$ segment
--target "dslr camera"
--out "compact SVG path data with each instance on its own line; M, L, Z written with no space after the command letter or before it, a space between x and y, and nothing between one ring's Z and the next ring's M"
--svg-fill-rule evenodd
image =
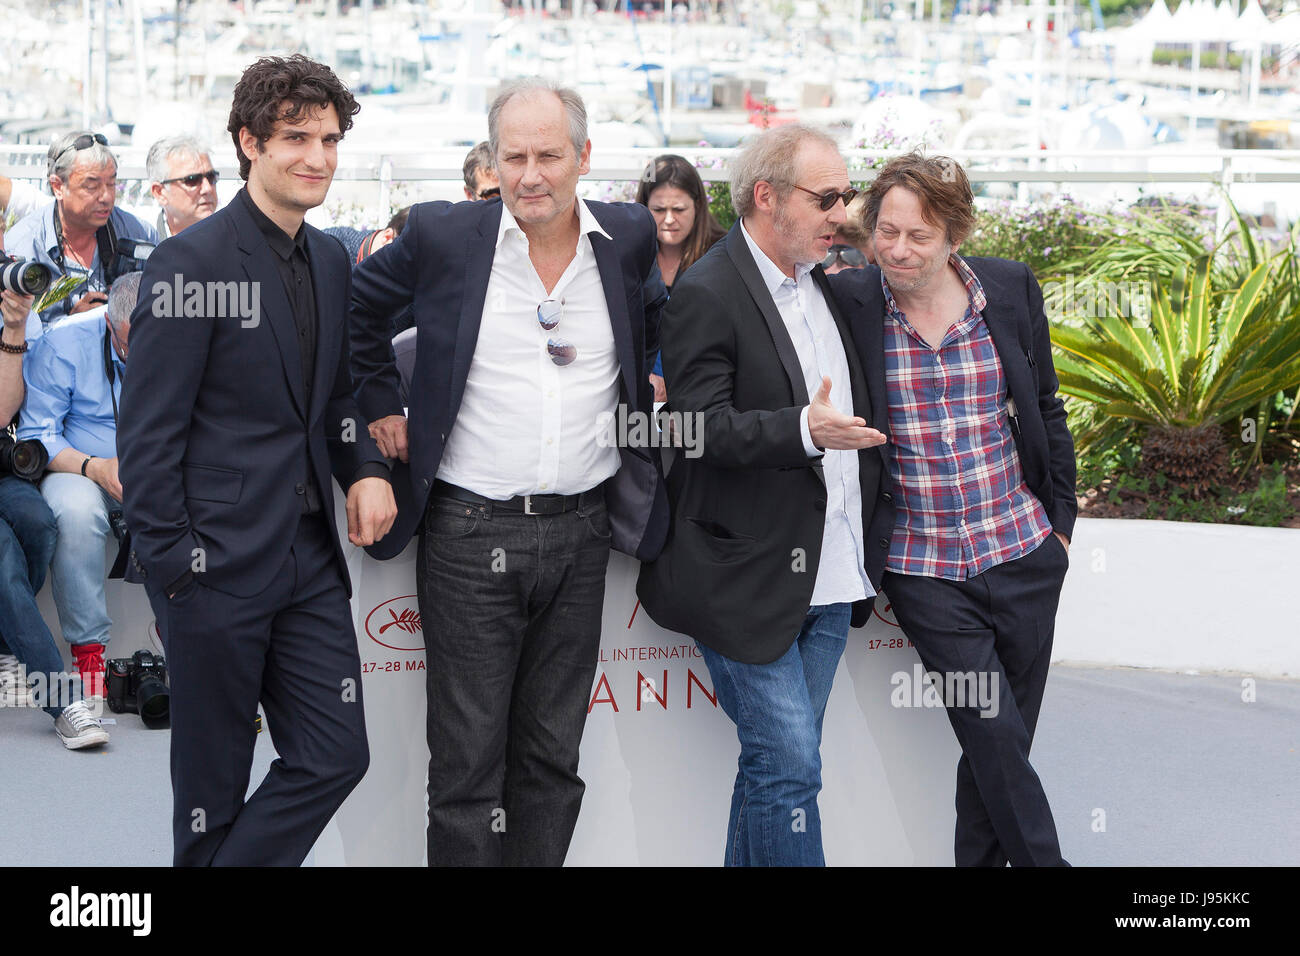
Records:
M156 656L147 650L137 650L131 658L111 659L106 663L105 693L109 709L115 713L138 713L145 726L155 730L169 726L169 690L166 683L166 667L164 658Z
M18 441L5 429L0 428L0 475L10 474L28 481L38 481L48 465L48 452L39 440L33 439Z
M50 287L53 276L52 270L42 263L11 257L0 251L0 288L22 295L40 296Z
M146 241L114 237L113 242L113 258L110 266L106 271L106 279L109 286L118 278L132 272L143 271L146 261L155 249L155 245Z

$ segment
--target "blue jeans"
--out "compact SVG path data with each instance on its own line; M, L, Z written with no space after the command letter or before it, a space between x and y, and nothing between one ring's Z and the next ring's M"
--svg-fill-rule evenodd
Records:
M36 603L36 594L40 591L56 545L57 529L53 515L36 486L25 480L6 475L0 478L0 651L6 650L18 658L30 674L46 674L47 686L52 686L52 675L64 672L61 655ZM46 707L46 712L55 718L61 713L63 707Z
M725 866L825 866L817 797L821 788L820 745L823 719L834 676L845 646L851 614L850 603L810 607L797 639L783 656L767 665L736 662L699 643L721 707L736 724L741 747L728 827Z
M51 567L51 588L64 639L70 644L109 644L112 624L106 609L105 584L108 569L105 565L106 540L110 533L108 517L110 507L118 505L93 480L74 473L48 473L41 485L41 491L58 524L58 539Z

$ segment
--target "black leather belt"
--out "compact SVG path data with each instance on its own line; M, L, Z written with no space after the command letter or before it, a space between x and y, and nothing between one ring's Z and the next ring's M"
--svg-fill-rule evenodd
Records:
M492 510L499 509L531 515L554 515L578 509L587 510L604 501L604 483L583 493L571 495L539 494L516 496L507 500L492 499L441 480L436 480L431 490L433 496L452 499Z

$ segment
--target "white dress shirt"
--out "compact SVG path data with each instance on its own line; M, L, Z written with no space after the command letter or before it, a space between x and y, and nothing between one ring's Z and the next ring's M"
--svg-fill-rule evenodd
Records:
M574 257L549 295L529 258L529 240L504 205L478 337L456 423L449 435L436 477L497 501L524 494L574 494L587 491L614 475L621 463L617 446L599 443L601 414L617 410L620 372L606 298L592 247L591 232L610 239L581 199L577 200L580 232ZM557 326L548 332L538 322L537 307L546 298L563 301L563 314ZM566 367L555 366L547 350L548 339L562 340L577 347L576 359Z
M814 264L796 264L794 278L786 276L753 240L741 222L742 233L794 345L810 400L820 388L823 376L831 377L830 403L844 415L854 415L848 364L840 334L823 295L811 277ZM827 496L821 554L810 606L856 601L876 595L865 570L858 451L829 449L824 452L823 465ZM810 457L822 454L813 442L808 425L809 406L801 414L801 428L805 450Z

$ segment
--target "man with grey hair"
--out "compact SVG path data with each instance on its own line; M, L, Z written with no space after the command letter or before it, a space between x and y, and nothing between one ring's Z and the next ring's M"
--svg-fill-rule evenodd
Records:
M724 857L726 865L824 865L818 797L821 787L820 741L823 716L850 623L865 624L887 555L874 520L890 510L890 495L881 482L884 402L868 394L867 381L821 266L855 194L834 141L818 130L794 124L765 132L733 160L730 191L739 220L674 286L664 322L663 368L675 411L701 418L700 456L676 461L669 490L673 526L661 557L643 567L637 590L643 607L657 623L695 638L712 678L718 703L737 726L740 748Z
M70 643L86 697L102 696L103 660L112 627L105 600L105 545L113 524L109 515L121 512L122 488L119 481L116 439L119 399L126 369L130 316L138 296L141 272L122 275L114 284L106 305L55 323L33 346L23 368L26 388L17 438L41 440L49 455L49 465L40 489L55 518L59 532L51 566L51 588L63 636Z
M467 200L476 201L489 199L500 195L500 182L494 163L494 159L489 142L485 141L474 146L467 155L463 165L464 190Z
M503 202L419 203L396 241L363 261L354 273L351 315L353 375L362 412L385 456L400 459L393 476L400 512L391 535L369 552L380 559L399 553L423 518L417 565L417 590L427 654L429 773L428 859L431 865L559 865L564 862L585 788L576 768L599 647L606 569L610 547L647 560L663 545L667 514L658 459L647 450L605 441L601 423L620 413L647 420L653 403L647 374L657 348L659 311L666 295L657 267L654 221L644 206L583 201L576 196L578 179L590 169L585 107L577 93L534 78L505 87L489 111L489 135ZM410 377L409 435L386 317L411 303L419 344Z
M51 268L57 277L72 274L83 280L68 297L41 312L42 321L48 323L69 314L80 313L104 304L113 278L122 267L123 253L137 240L148 249L159 241L155 230L132 215L116 207L117 163L104 134L81 131L55 138L48 151L48 181L55 200L22 219L6 235L6 248L11 255L41 262Z
M162 239L175 234L213 213L217 207L216 185L219 175L211 162L207 148L191 136L174 136L159 140L150 147L146 161L148 175L151 181L151 193L161 207L157 222L157 232Z

